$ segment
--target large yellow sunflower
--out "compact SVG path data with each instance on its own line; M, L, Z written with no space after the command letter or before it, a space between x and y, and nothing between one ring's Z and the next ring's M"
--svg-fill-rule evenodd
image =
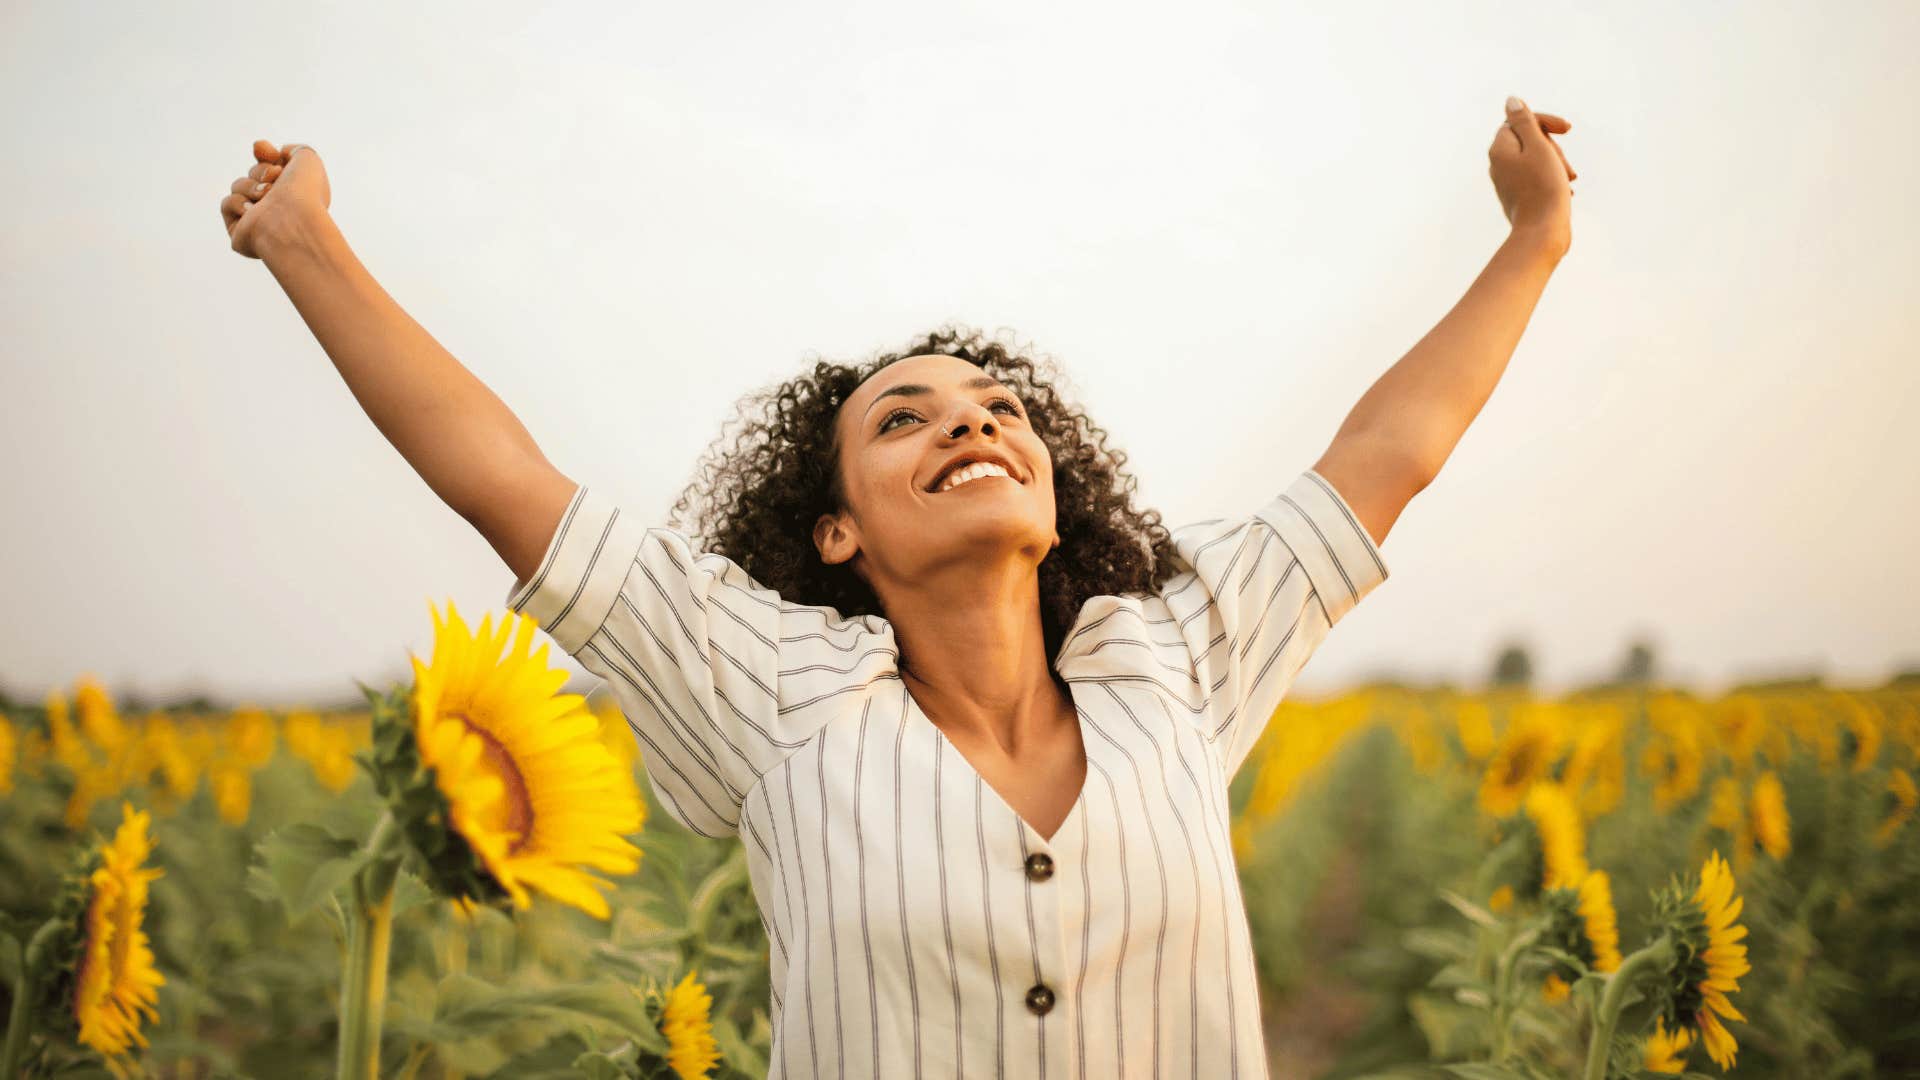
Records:
M140 867L152 851L148 812L135 813L130 804L123 803L123 820L111 842L102 846L100 863L89 876L91 891L84 917L80 959L75 974L72 1006L81 1042L99 1051L117 1076L129 1075L119 1058L148 1043L140 1029L140 1016L157 1021L157 987L166 982L157 969L143 923L150 881L161 877L164 871Z
M612 884L585 871L583 866L623 875L637 870L641 851L622 837L641 828L644 813L632 772L615 758L600 738L598 721L579 694L558 694L569 673L547 665L547 645L528 655L536 624L517 612L493 630L490 614L473 634L450 601L446 620L430 605L435 624L435 647L430 666L414 656L413 727L421 763L434 770L436 786L447 802L451 824L519 908L530 907L529 887L603 919L611 914L602 892ZM499 658L508 634L515 633L510 655Z
M1659 921L1668 924L1680 946L1680 961L1675 967L1664 1016L1673 1019L1675 1032L1691 1028L1716 1064L1724 1070L1734 1067L1737 1042L1721 1023L1720 1017L1745 1021L1745 1017L1728 1001L1727 995L1739 989L1737 978L1751 970L1746 957L1746 927L1735 922L1744 903L1734 892L1735 884L1731 869L1717 850L1710 855L1690 896L1675 890L1661 899Z
M706 1077L721 1058L712 1030L709 1014L712 1002L703 985L695 981L695 973L690 972L666 994L659 1025L669 1044L668 1063L680 1080L699 1080Z

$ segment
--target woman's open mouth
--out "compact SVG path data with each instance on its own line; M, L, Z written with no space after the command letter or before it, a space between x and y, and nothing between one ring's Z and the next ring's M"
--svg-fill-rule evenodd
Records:
M987 480L996 479L1013 480L1005 468L995 463L975 463L964 466L950 474L934 492L936 494L946 493Z

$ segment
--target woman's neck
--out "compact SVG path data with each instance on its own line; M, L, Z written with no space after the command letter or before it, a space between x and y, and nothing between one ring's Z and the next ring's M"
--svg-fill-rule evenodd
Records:
M911 597L898 597L886 608L900 651L900 672L916 703L944 730L962 729L1015 755L1023 744L1054 732L1071 707L1051 668L1039 606L1037 576L1029 573L1012 597L980 594L931 602Z

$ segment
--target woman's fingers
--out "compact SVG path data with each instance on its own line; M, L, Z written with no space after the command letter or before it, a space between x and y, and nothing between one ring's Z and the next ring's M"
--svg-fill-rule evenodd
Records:
M248 177L242 177L234 180L230 188L233 193L248 199L256 199L264 195L269 186L264 182Z
M259 139L254 141L252 148L253 153L257 161L264 162L278 162L282 160L276 145L266 139Z
M251 202L241 195L231 194L222 199L220 205L224 223L230 231L242 216Z
M1555 153L1560 157L1564 169L1566 169L1569 181L1577 178L1577 174L1571 167L1566 158L1564 153L1558 145L1556 141L1549 136L1546 140L1547 144L1552 147Z

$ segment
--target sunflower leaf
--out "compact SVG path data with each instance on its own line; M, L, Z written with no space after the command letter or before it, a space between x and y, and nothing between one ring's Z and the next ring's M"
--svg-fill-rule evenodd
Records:
M1525 1074L1503 1067L1485 1063L1442 1064L1441 1068L1454 1075L1473 1080L1526 1080Z
M722 1060L727 1066L749 1076L765 1076L769 1068L768 1063L753 1047L729 1017L719 1016L712 1018L711 1031Z
M1494 928L1500 926L1500 919L1488 910L1465 897L1448 889L1440 889L1439 894L1442 899L1471 921L1483 927Z
M265 837L255 846L266 880L254 879L260 886L271 885L270 894L284 906L290 920L297 919L323 902L338 888L347 883L366 861L368 855L353 841L337 837L314 824L298 823L279 828Z
M1403 947L1416 955L1439 961L1468 960L1474 955L1472 943L1465 934L1454 931L1435 928L1422 927L1407 931L1401 938Z
M729 857L705 877L692 893L689 903L689 927L696 935L705 936L719 901L730 888L747 885L749 879L745 845L735 845Z
M434 1023L435 1032L449 1041L484 1034L499 1024L521 1019L529 1012L564 1018L574 1017L612 1023L640 1049L664 1055L668 1045L638 996L623 984L593 983L538 989L501 988L457 972L440 980Z

